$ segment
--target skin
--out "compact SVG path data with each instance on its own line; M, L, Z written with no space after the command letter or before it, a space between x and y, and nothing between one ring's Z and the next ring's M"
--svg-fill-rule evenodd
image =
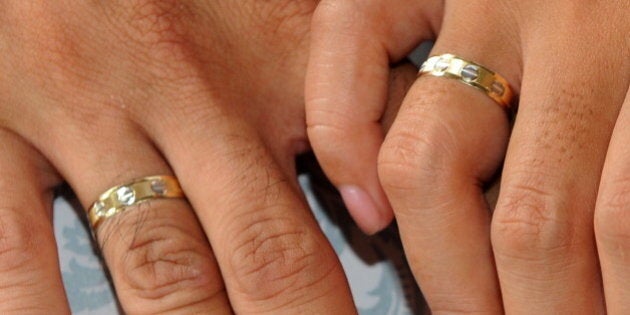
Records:
M67 181L86 210L104 190L143 176L174 173L179 179L188 199L152 201L101 223L97 239L111 274L122 307L127 314L207 313L218 314L307 314L356 313L342 268L306 205L297 184L294 162L295 155L307 149L303 98L310 20L317 1L178 1L174 0L94 1L5 1L0 6L0 199L0 314L57 314L70 313L61 280L51 221L53 189ZM391 97L398 105L415 72L409 67L394 71L392 84L402 91Z
M322 1L314 15L311 52L306 82L308 136L321 165L342 194L357 223L368 233L375 233L390 223L393 214L397 220L409 262L434 314L626 314L630 312L629 256L630 154L626 140L630 138L630 41L629 3L624 1L479 1L429 0L386 3L375 1ZM423 76L412 86L387 136L379 126L387 92L388 65L400 59L422 40L437 39L432 54L452 53L486 66L506 77L519 97L519 108L512 130L506 113L485 94L453 80ZM503 160L501 187L496 208L490 209L483 197L484 187L499 169Z

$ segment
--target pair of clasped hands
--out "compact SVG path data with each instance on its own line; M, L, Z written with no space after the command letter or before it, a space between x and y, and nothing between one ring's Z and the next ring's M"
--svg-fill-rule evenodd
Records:
M53 188L67 181L86 209L107 188L148 175L176 175L188 197L151 202L102 223L97 236L124 312L131 314L350 314L357 313L339 262L308 209L295 178L294 156L312 148L329 179L337 186L352 216L366 233L377 233L396 217L410 266L434 314L630 314L630 3L626 0L589 1L325 0L120 0L86 1L3 0L0 9L0 314L60 314L70 312L61 280L51 221ZM432 55L452 53L487 67L506 77L517 95L518 110L514 120L484 93L451 79L416 75L417 69L401 60L424 40L436 40ZM483 196L485 186L502 169L501 188L496 207L491 210Z

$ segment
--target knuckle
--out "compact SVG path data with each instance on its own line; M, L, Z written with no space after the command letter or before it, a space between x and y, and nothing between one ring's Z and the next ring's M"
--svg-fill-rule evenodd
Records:
M630 239L630 223L628 220L628 213L630 213L630 177L623 177L613 181L603 189L599 196L595 214L594 226L596 235L600 244L613 248L617 248L622 244L626 244Z
M401 128L390 133L382 146L377 163L378 172L383 185L386 190L417 190L422 183L439 181L442 176L453 170L454 144L448 130L447 126L434 121L431 125L426 124L424 128Z
M246 298L253 301L273 304L280 303L284 304L303 303L304 291L325 281L335 268L335 262L332 254L323 241L315 239L303 226L294 220L260 218L254 218L246 225L233 229L234 233L228 233L236 241L229 259L229 267L234 277L240 291Z
M150 303L161 302L150 306L160 308L176 308L211 300L222 294L224 288L212 259L209 247L203 239L194 235L191 228L187 228L168 218L156 218L140 215L134 219L126 218L110 222L105 222L98 232L104 253L109 260L112 274L141 301ZM122 235L116 232L121 230L132 231L131 235Z
M504 187L492 223L492 241L496 253L500 255L529 257L530 254L537 257L542 253L547 253L551 251L561 251L573 245L571 226L562 215L564 205L556 197L539 186L523 183L518 183Z
M132 35L138 42L147 44L151 46L158 45L162 43L180 43L185 33L182 27L182 21L187 8L183 1L175 0L133 0L123 2L126 14L125 19L134 31Z
M188 83L195 86L201 84L201 75L200 65L195 50L199 47L190 31L189 21L195 17L195 11L187 1L175 0L134 0L117 2L121 4L111 10L113 15L111 27L118 30L119 38L117 38L136 58L137 66L144 68L140 74L149 75L149 79L167 85Z

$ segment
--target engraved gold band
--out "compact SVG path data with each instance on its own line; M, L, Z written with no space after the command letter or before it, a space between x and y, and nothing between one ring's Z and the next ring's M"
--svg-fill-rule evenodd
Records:
M104 220L113 216L141 203L154 199L169 198L186 198L177 180L174 176L162 175L160 176L150 176L134 180L126 184L113 187L101 195L96 202L94 202L88 211L88 218L94 232Z
M492 99L504 108L509 109L512 103L513 91L505 78L483 66L451 54L442 54L444 55L432 56L420 67L419 76L426 74L438 77L445 77L455 79L470 86L472 86L483 91Z

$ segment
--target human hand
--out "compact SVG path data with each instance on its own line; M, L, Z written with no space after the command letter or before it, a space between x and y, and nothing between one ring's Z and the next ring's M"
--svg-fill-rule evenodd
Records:
M53 188L67 180L86 209L107 188L149 175L176 174L189 200L168 199L150 202L103 221L96 234L124 312L131 314L196 313L226 314L279 313L355 313L346 281L336 257L307 208L295 180L294 155L306 148L303 99L303 73L305 69L309 22L315 1L68 1L13 1L0 2L0 237L0 313L69 313L62 285L50 219Z
M313 41L306 85L308 133L322 167L340 189L353 216L366 231L374 233L390 222L390 201L397 219L409 262L434 314L472 313L545 314L626 314L630 312L630 269L628 265L628 176L630 156L625 143L630 136L630 42L629 3L625 1L501 1L400 1L395 3L322 1L314 16ZM506 77L519 97L519 109L511 135L506 113L485 94L451 79L422 76L409 92L388 135L384 138L376 125L385 107L382 100L388 63L408 53L419 41L439 33L432 54L452 53L483 65ZM482 196L484 185L493 177L504 158L500 195L493 214Z

